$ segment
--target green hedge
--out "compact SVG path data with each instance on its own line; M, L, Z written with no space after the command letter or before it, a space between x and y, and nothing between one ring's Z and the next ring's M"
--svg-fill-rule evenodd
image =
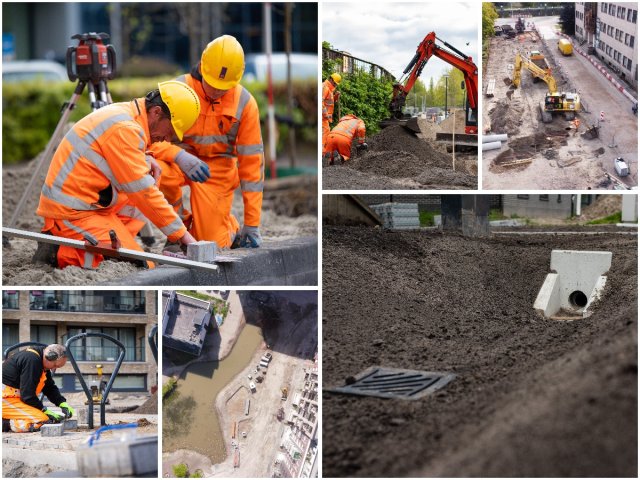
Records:
M3 116L2 125L3 141L2 151L4 165L32 159L44 149L59 120L63 103L69 100L75 88L75 84L68 82L57 84L44 84L38 81L15 84L3 84ZM298 141L315 143L317 136L317 88L314 82L294 82L293 94L295 108L293 114L296 125L301 127L298 131ZM114 102L127 101L133 98L141 97L156 86L159 81L167 80L167 77L118 79L109 82L109 88ZM263 119L263 139L267 137L265 128L267 111L267 101L266 84L252 83L245 86L255 97L260 107L260 112ZM88 95L85 91L70 116L70 121L77 121L91 112ZM287 90L285 85L274 85L274 91L277 114L286 115L286 94ZM279 146L283 146L288 137L288 126L284 123L279 123Z

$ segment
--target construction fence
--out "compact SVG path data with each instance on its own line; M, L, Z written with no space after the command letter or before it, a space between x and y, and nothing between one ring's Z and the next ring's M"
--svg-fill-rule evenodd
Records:
M336 63L337 66L336 71L341 74L354 74L358 72L364 72L368 73L377 79L395 82L395 77L388 71L380 66L353 56L347 53L323 47L323 61L328 60Z

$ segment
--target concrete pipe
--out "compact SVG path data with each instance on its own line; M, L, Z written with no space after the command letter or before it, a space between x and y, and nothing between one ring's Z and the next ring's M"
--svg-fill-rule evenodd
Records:
M498 141L502 142L506 142L509 135L505 134L495 134L493 135L483 135L482 138L482 143L490 143Z
M497 141L498 142L484 143L482 145L482 151L492 150L501 148L502 144L501 142Z

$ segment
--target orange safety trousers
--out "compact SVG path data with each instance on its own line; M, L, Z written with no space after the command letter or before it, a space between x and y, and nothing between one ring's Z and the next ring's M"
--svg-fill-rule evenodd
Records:
M330 159L332 161L336 161L338 158L337 152L343 157L345 161L349 159L351 155L351 148L352 140L353 139L339 133L331 132L328 136L326 147L326 154Z
M20 390L3 384L2 389L2 418L10 420L10 427L12 431L17 433L34 431L38 429L44 424L49 421L49 417L42 411L21 401ZM47 373L43 371L36 390L36 395L40 395L45 383Z
M118 202L113 207L96 211L85 217L77 219L59 219L45 218L45 224L42 231L51 233L56 236L84 241L87 234L100 242L111 243L109 232L113 229L121 243L122 248L140 251L144 251L137 242L135 237L145 224L145 218L141 213L125 195L120 192ZM57 256L58 268L64 268L68 266L76 266L88 269L96 269L104 259L103 255L68 246L60 246ZM154 262L147 262L149 269L154 267Z
M322 123L322 151L324 154L327 150L326 145L329 133L330 133L330 127L329 120L323 118Z
M206 161L210 169L210 178L204 183L191 182L183 173L176 163L157 160L162 169L159 186L166 199L170 203L186 225L190 223L189 232L198 240L215 241L219 248L230 247L239 229L239 223L235 216L231 213L234 191L239 184L237 169L231 167L235 159L218 157L214 160ZM190 202L193 213L184 208L182 200L182 186L190 186Z

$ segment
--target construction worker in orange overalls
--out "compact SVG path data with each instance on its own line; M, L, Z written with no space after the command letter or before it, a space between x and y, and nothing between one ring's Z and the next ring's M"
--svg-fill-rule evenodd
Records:
M151 148L162 169L160 189L189 228L189 232L198 240L215 241L219 247L259 247L262 243L260 231L264 176L264 158L258 105L254 97L239 83L244 73L244 52L241 45L233 36L224 35L211 41L202 53L201 60L189 73L176 78L191 87L199 97L202 108L199 118L185 134L180 147L166 143L156 144ZM242 192L244 222L241 229L238 221L231 212L234 192L239 186ZM190 186L191 213L182 203L182 186Z
M64 366L67 360L67 355L65 347L59 344L52 344L45 347L30 347L13 355L3 362L2 373L2 408L3 432L9 431L18 432L31 432L38 431L45 423L58 423L66 418L70 418L75 414L75 410L69 405L61 394L52 377L51 371ZM62 414L45 407L39 397L42 392L53 404L61 408Z
M579 130L580 124L580 120L577 118L575 118L573 122L575 128L574 135L575 136L577 135Z
M325 151L325 147L327 138L330 132L330 124L333 120L333 115L335 103L339 100L340 93L337 89L337 85L341 83L342 78L340 74L336 73L332 73L327 80L323 81L322 98L322 134L323 154Z
M352 114L342 116L337 125L333 128L328 137L324 156L330 166L338 160L345 162L349 160L351 156L351 151L354 140L357 142L356 147L357 150L365 150L369 147L365 142L366 129L364 121Z
M145 97L128 102L108 105L82 118L65 136L55 153L42 189L37 214L45 218L43 232L62 237L95 242L110 242L109 230L114 230L123 248L143 251L134 238L149 219L170 239L185 244L195 241L157 187L155 178L159 176L160 168L153 158L146 153L152 142L181 140L184 132L194 123L200 113L200 104L194 92L182 82L171 81L162 83ZM102 255L62 245L57 252L57 267L64 268L71 265L91 269L96 269L103 259Z

